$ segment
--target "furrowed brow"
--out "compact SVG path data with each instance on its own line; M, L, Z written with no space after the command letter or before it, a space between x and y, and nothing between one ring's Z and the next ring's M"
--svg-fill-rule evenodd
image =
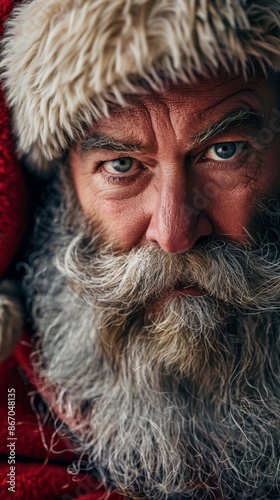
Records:
M136 143L125 143L118 140L112 137L99 134L94 134L89 137L78 144L78 149L84 156L93 150L97 149L101 149L105 150L125 153L136 152L140 152L141 146Z
M198 134L195 138L195 143L200 144L207 140L211 139L216 136L228 129L233 129L238 127L242 125L246 125L253 126L257 130L261 129L263 125L263 115L260 113L250 108L238 108L232 112L223 119L215 124L211 125L203 132Z

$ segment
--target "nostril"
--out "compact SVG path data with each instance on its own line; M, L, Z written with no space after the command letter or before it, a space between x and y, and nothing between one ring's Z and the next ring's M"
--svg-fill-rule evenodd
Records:
M209 243L210 243L213 238L212 235L208 235L206 236L202 236L198 238L195 244L195 247L204 247Z

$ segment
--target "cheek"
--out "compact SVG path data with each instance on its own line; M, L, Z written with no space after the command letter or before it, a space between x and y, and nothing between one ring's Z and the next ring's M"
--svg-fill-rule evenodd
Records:
M236 190L227 192L221 191L220 196L217 190L217 196L211 202L209 208L209 214L214 226L216 232L219 237L222 236L241 243L247 241L248 237L246 231L249 227L254 214L256 199L254 190L248 187L249 188L236 188Z
M114 247L123 251L128 251L142 242L144 238L148 223L148 218L145 216L142 204L141 196L140 196L120 202L100 199L100 204L98 198L92 205L91 213L89 216L94 224L94 221L98 222L99 226L102 230L105 240L112 242Z
M200 178L201 184L201 188L207 194L209 202L206 211L211 219L217 236L224 236L241 243L248 241L248 235L246 231L250 228L252 220L255 214L255 207L257 202L261 199L270 196L274 196L274 190L279 189L280 183L280 179L279 170L275 148L271 147L269 151L264 151L256 164L246 170L231 174L224 172L213 174L208 173Z
M255 183L251 183L233 173L222 171L200 171L197 180L197 192L201 194L201 200L204 200L202 210L211 221L213 228L213 232L216 237L225 237L240 242L244 240L245 233L244 228L249 227L250 218L252 217L255 201ZM193 203L194 208L199 208L196 204L195 197Z
M145 233L148 222L147 218L144 213L141 193L129 198L120 200L107 198L104 194L104 190L99 190L93 176L82 174L78 169L72 168L72 177L79 201L84 214L91 223L102 231L103 238L106 242L110 241L117 248L123 251L129 250L141 242Z

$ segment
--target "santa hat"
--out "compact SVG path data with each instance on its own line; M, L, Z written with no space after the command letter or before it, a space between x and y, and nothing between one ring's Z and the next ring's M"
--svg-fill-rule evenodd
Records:
M189 81L201 74L213 73L218 67L242 71L245 75L257 62L260 67L280 70L280 0L171 0L28 0L16 8L8 23L4 43L4 59L2 65L8 102L13 111L13 127L18 140L18 152L29 154L29 160L40 169L49 169L52 160L63 155L72 141L82 137L95 120L108 113L108 106L115 103L123 105L125 95L137 92L137 82L144 79L155 89L160 89L162 84L161 75L174 81L181 79Z
M8 113L3 94L0 88L0 362L10 354L19 337L22 324L22 313L20 303L18 299L18 291L15 283L7 279L4 279L5 272L13 257L17 249L23 233L25 225L25 191L21 166L15 156L14 149L14 141L11 134ZM3 31L3 22L10 13L12 6L12 0L1 0L0 23L0 37L2 37Z

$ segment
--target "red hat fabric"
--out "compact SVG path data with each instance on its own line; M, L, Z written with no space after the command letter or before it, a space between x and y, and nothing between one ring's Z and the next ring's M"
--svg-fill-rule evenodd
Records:
M11 132L8 113L3 94L2 89L0 89L0 278L12 259L17 249L23 233L25 225L25 202L26 196L21 165L16 158L14 141ZM12 9L13 5L12 0L1 0L0 5L0 36L2 39L3 31L3 24Z

